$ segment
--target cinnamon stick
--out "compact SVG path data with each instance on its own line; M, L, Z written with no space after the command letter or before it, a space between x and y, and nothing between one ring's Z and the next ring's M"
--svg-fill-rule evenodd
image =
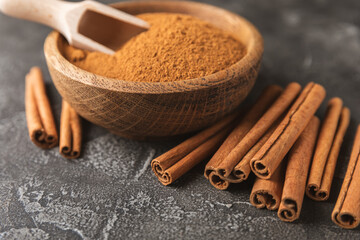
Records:
M232 183L239 183L246 180L248 177L251 171L250 165L250 161L252 158L268 139L274 131L279 123L279 121L277 121L257 143L252 147L244 157L237 165L234 169L232 174L226 178L217 174L214 170L209 176L209 180L212 185L218 185L218 189L224 190L228 188L231 182ZM281 116L280 119L282 118Z
M58 135L56 129L55 123L48 98L47 97L44 83L42 74L40 68L36 67L32 67L30 71L25 78L25 108L28 130L31 141L37 146L41 148L48 149L54 147L58 144Z
M244 137L219 164L217 173L221 176L225 178L229 177L232 172L234 168L241 160L245 155L258 141L274 123L289 107L293 102L300 92L301 88L300 84L294 82L289 84L282 93L271 106L256 123L251 129Z
M259 178L268 179L271 177L280 164L283 159L307 125L325 97L325 90L321 85L313 83L309 83L304 89L291 108L286 116L269 139L253 158L250 163L251 169Z
M276 122L259 141L253 146L243 158L235 167L231 176L234 176L232 177L233 181L229 180L230 182L235 183L239 183L246 180L248 177L251 171L250 164L250 162L254 155L257 153L270 137L275 130L278 125Z
M230 185L230 181L219 176L216 172L217 171L210 171L210 173L208 177L209 182L216 188L220 190L226 190Z
M252 189L250 196L250 203L257 208L265 208L265 207L269 210L274 210L278 209L280 202L283 186L283 179L284 175L283 166L280 166L275 172L270 179L266 179L256 178L255 182ZM284 161L281 165L285 165Z
M157 177L161 177L164 173L166 168L167 169L183 158L222 129L230 124L238 115L238 113L234 113L224 118L214 125L202 131L190 138L168 151L155 159L151 162L151 166L153 171Z
M231 125L222 129L191 152L173 165L166 169L163 169L163 174L155 173L159 181L164 185L168 185L172 183L184 174L190 170L196 165L213 154L232 129Z
M359 206L360 198L360 126L359 124L357 131L350 159L347 170L340 192L332 214L332 221L341 227L349 229L355 228L359 225L360 221L360 204Z
M223 182L220 178L216 177L217 172L219 163L224 159L227 155L251 128L268 108L282 92L282 88L275 85L273 85L266 88L251 109L246 113L244 117L226 139L208 163L205 168L204 175L208 180L210 176L214 176L214 181L210 181L212 185L219 189L227 189L228 184ZM212 174L210 173L215 172Z
M278 212L278 216L282 221L291 222L299 218L302 206L305 190L307 176L315 145L321 120L314 116L290 151L288 162L286 169L284 185L280 204Z
M306 193L309 198L319 201L323 201L328 199L335 169L342 142L350 121L350 112L348 108L343 108L342 100L338 98L332 98L329 102L326 116L322 125L313 160L306 189Z
M267 140L271 135L276 128L277 124L279 123L275 123L261 139L252 147L244 157L238 164L234 169L232 174L228 177L224 177L216 173L216 171L212 171L209 176L209 180L211 184L222 190L223 190L227 189L230 185L230 183L239 183L246 180L248 177L251 171L250 164L249 164L251 159Z
M64 100L62 102L62 107L60 127L60 143L59 150L61 155L69 159L77 158L80 156L81 148L82 133L81 122L80 118L73 108Z

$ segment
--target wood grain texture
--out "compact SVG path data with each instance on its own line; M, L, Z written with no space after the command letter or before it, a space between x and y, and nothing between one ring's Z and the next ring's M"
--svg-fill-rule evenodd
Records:
M107 78L87 72L73 65L62 56L62 47L65 40L58 32L52 32L45 41L44 51L49 70L55 85L62 96L82 117L119 135L139 139L177 135L199 130L214 123L237 108L251 90L255 82L259 69L263 51L263 41L261 36L254 26L246 20L237 15L216 7L204 4L191 2L126 2L113 5L129 14L136 14L152 12L168 12L189 14L230 32L246 46L246 53L244 57L232 66L226 69L205 77L165 83L149 82L131 82Z

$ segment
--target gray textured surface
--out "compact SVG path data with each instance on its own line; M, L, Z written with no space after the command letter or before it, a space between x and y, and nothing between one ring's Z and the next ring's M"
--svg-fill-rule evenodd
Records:
M282 223L273 212L255 209L248 202L251 183L246 183L232 186L229 191L216 191L202 176L203 165L197 167L171 187L163 187L150 172L149 161L154 155L158 155L176 143L144 143L126 140L112 135L97 127L85 122L84 157L77 161L68 161L61 158L56 149L45 151L38 149L29 141L26 128L23 99L24 87L24 76L31 66L38 65L44 70L51 101L58 119L60 108L60 98L52 84L46 68L41 46L50 29L0 15L0 210L0 238L9 239L112 239L116 238L179 239L216 239L220 238L275 239L284 238L305 239L360 239L360 230L342 230L331 222L330 217L346 168L350 153L356 125L360 120L360 67L360 2L356 0L338 1L311 1L267 0L227 1L213 0L207 2L229 9L246 17L258 27L265 39L265 50L263 66L258 81L249 99L256 97L259 89L270 83L286 84L291 81L298 81L304 84L309 81L319 82L327 88L329 96L341 96L352 111L352 121L340 156L330 200L320 204L306 198L300 218L295 224ZM324 115L323 105L318 116Z

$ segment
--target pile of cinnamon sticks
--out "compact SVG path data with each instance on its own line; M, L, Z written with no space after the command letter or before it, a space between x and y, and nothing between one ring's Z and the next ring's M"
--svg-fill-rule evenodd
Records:
M59 140L55 122L50 105L49 100L46 94L45 87L41 70L37 67L33 67L26 76L25 80L26 84L25 89L25 109L28 129L30 138L35 145L41 148L46 149L52 148L56 146L60 143L59 150L60 154L65 157L71 159L80 157L82 132L81 127L81 119L71 106L63 99L60 126L60 140Z
M167 152L152 161L151 165L154 173L162 184L169 185L184 174L201 161L210 159L206 165L204 175L215 188L222 190L227 189L230 184L237 183L247 180L250 174L254 173L256 177L250 196L250 201L256 208L266 208L272 210L278 210L278 216L282 221L291 222L299 218L305 193L310 198L317 201L324 201L328 199L337 161L344 136L350 121L350 112L348 108L344 107L341 98L333 98L328 102L326 114L321 124L315 114L322 103L326 94L325 90L321 85L311 82L302 89L298 83L292 82L284 89L275 85L267 87L252 107L245 113L235 113L225 118L213 126L199 133ZM360 221L360 167L357 163L360 158L360 127L359 127L347 173L332 216L333 221L344 228L355 228Z
M209 160L205 168L204 175L215 188L225 190L231 184L244 182L252 172L256 177L250 196L250 203L256 207L276 210L280 219L287 222L291 222L299 218L305 193L310 198L317 201L326 201L329 197L333 178L342 142L350 122L350 110L344 106L340 98L333 98L328 102L326 114L321 124L315 114L325 97L325 90L321 85L310 82L303 90L298 83L292 82L284 89L276 85L268 86L249 110L245 112L236 112L226 117L214 125L202 131L155 159L151 163L152 170L162 184L169 185L204 160ZM59 153L66 158L76 158L80 156L82 135L81 118L69 104L63 100L60 124L60 138L57 132L55 122L47 95L41 71L38 67L33 67L26 77L25 102L26 116L30 139L39 147L46 149L56 147L60 142ZM360 221L360 126L359 124L345 178L332 215L332 220L341 227L350 229L358 226Z

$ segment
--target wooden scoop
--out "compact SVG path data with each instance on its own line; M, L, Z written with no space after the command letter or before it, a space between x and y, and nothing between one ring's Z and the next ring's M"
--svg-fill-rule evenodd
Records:
M68 41L70 45L83 49L94 51L98 51L109 54L113 54L118 49L127 41L132 37L148 29L150 25L144 21L131 15L106 5L94 1L72 2L67 2L55 0L0 0L0 10L4 13L11 16L41 23L51 27L62 33Z

